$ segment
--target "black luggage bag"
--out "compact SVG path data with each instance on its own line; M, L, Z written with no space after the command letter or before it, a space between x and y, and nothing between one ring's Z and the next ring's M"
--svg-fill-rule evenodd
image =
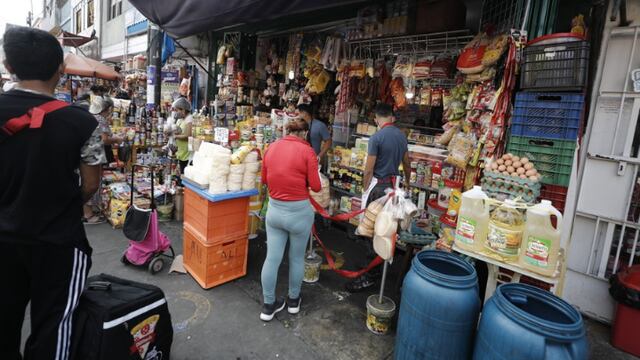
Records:
M80 360L169 360L173 336L172 324L166 300L161 289L155 286L130 281L104 274L87 278L87 286L83 293L74 317L73 336L71 350L71 359Z

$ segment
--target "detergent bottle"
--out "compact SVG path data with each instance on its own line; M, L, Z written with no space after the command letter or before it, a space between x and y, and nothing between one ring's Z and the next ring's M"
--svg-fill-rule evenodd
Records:
M486 202L488 195L482 190L480 186L473 186L473 188L463 193L460 207L455 235L455 245L461 249L476 252L480 251L483 247L487 236L487 231L489 219L489 206Z
M524 268L546 276L552 276L555 272L558 259L561 237L561 232L562 214L547 200L542 200L541 203L527 210L527 219L520 254L519 265ZM557 219L557 226L554 227L551 220L554 215Z
M516 262L518 258L523 236L525 222L523 214L517 209L517 205L515 201L508 199L491 213L488 229L487 239L484 246L493 253L499 256L502 260Z

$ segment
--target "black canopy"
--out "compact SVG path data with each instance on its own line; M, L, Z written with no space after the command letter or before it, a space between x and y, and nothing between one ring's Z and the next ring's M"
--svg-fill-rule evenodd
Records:
M211 30L217 30L237 25L248 24L273 20L288 16L331 8L338 6L366 2L362 0L183 0L179 1L173 0L129 0L143 15L173 36L179 38L197 34Z

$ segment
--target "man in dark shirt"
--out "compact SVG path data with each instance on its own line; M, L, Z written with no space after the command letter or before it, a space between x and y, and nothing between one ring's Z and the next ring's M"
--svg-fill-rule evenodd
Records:
M62 47L55 37L44 31L16 26L5 31L3 42L6 69L19 79L16 87L0 96L0 252L5 257L0 263L0 281L4 289L0 299L0 315L3 330L0 339L0 359L20 359L21 330L27 304L30 300L31 332L24 349L24 359L68 359L73 321L72 317L91 264L90 257L91 252L81 220L83 203L96 191L100 180L99 164L105 159L103 147L95 118L86 111L74 106L66 106L45 114L39 128L36 114L54 99L55 88L64 70ZM30 126L16 131L6 131L9 120L30 113Z
M399 169L401 163L403 167L405 188L409 188L410 174L410 163L408 155L408 143L405 135L394 124L394 118L391 105L385 104L378 104L374 110L376 123L379 130L369 139L367 160L365 166L363 182L363 188L366 189L362 199L363 205L367 205L373 201L385 195L385 189L394 188L396 179L400 174ZM379 272L374 270L369 274L365 274L347 284L347 290L353 292L360 291L375 285ZM370 239L366 239L368 261L375 257Z

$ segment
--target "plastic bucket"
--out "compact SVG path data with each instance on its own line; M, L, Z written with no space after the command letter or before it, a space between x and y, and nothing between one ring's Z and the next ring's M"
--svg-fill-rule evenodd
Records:
M304 274L303 281L306 283L314 283L319 281L320 271L321 266L322 262L322 258L315 254L313 256L309 256L305 257L304 270Z
M174 205L173 202L165 205L157 205L158 219L158 221L163 222L171 221L172 217Z
M394 301L388 297L384 296L382 298L382 302L379 302L379 295L370 295L367 300L367 328L375 334L384 335L388 333L394 314L395 316L396 305Z

